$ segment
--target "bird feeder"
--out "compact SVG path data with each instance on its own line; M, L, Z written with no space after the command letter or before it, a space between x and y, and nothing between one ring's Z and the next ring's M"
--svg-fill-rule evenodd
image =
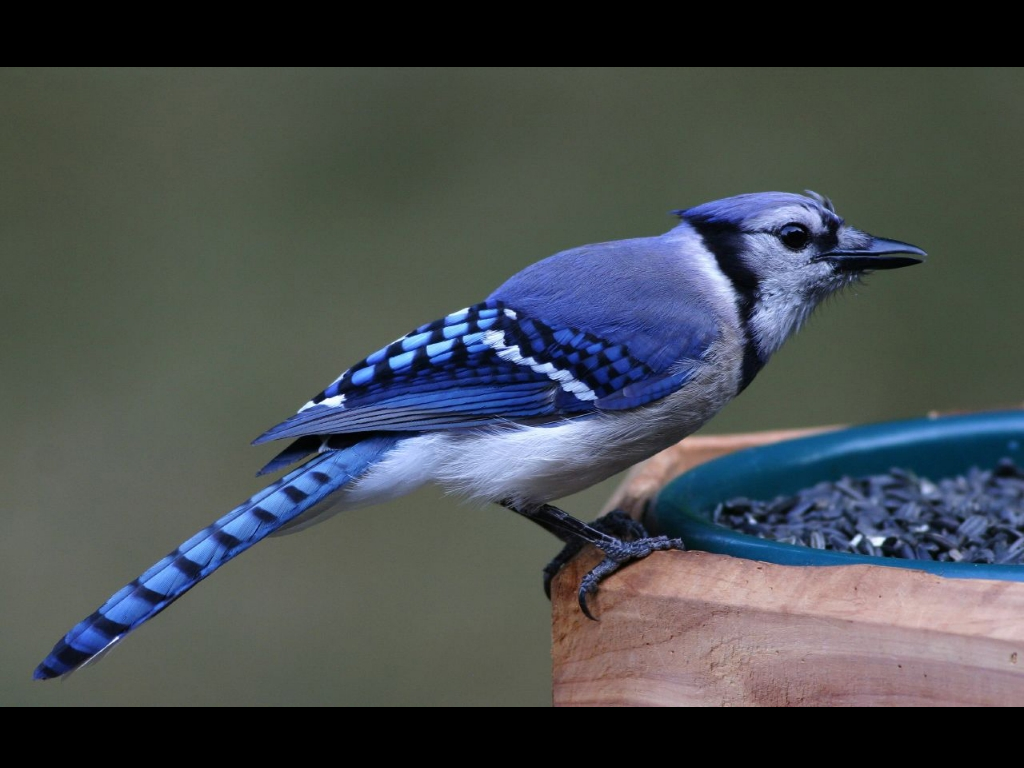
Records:
M600 556L592 549L580 554L556 579L553 586L553 693L555 705L987 705L1023 705L1024 697L1024 566L987 566L854 557L774 543L725 530L711 522L710 511L717 503L739 495L764 498L795 491L817 480L902 466L924 474L960 471L1024 452L1024 411L928 419L849 429L765 433L717 437L691 437L633 469L608 506L622 508L662 534L684 537L692 551L657 552L607 578L589 602L598 622L581 615L575 587Z

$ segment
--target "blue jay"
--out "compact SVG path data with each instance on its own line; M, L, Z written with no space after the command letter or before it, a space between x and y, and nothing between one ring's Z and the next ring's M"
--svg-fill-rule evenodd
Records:
M304 460L300 465L179 546L112 597L59 641L33 674L38 680L66 675L98 656L227 562L270 534L297 531L344 510L393 499L430 482L479 502L495 502L541 525L572 549L589 542L606 556L579 587L580 606L589 617L586 598L615 569L657 550L683 547L680 541L645 534L617 535L615 528L584 523L548 503L588 487L673 444L698 429L747 386L772 355L822 301L868 272L920 263L923 250L905 243L874 237L847 225L825 196L770 192L735 196L675 212L681 222L664 235L588 245L558 253L515 274L485 300L420 327L352 366L292 417L261 435L254 443L287 438L293 441L261 470L262 475Z

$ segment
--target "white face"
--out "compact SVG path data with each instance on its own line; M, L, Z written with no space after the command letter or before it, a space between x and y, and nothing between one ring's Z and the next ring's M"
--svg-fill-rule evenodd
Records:
M860 273L838 270L828 261L815 261L814 257L838 248L853 249L868 246L872 237L846 225L833 212L808 201L765 211L743 220L743 262L758 278L757 297L750 320L758 348L769 355L775 352L789 336L797 330L821 301L857 280Z

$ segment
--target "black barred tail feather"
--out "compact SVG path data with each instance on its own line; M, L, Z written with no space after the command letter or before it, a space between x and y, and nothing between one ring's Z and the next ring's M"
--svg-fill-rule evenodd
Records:
M363 440L343 450L330 451L319 455L255 495L223 517L192 537L115 594L95 612L77 625L59 642L34 672L34 679L47 679L67 675L101 654L227 562L349 483L397 443L400 438L393 435L376 435Z

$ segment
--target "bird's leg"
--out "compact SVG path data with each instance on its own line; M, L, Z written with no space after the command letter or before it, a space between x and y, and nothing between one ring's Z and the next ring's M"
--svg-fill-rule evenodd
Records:
M545 594L550 601L551 595L551 582L557 572L577 554L586 544L585 540L575 535L569 534L551 525L543 520L535 518L529 518L565 543L562 549L543 569L543 586ZM612 534L598 525L604 518L594 521L593 528ZM504 503L505 507L517 512L512 505Z
M649 537L645 527L621 509L616 509L593 521L590 525L593 529L626 541L632 541ZM587 541L574 535L566 539L565 534L555 530L535 519L534 521L565 542L563 549L543 568L543 585L546 596L550 599L551 582L560 569L572 559L586 545Z
M670 539L665 536L650 537L642 525L619 509L587 525L558 508L547 504L538 506L516 505L511 502L502 502L503 506L535 522L564 542L566 547L544 568L545 591L550 598L550 582L556 572L588 542L604 553L605 558L582 579L578 592L578 599L582 611L589 619L594 619L587 605L587 597L595 591L602 580L630 562L641 559L656 551L685 548L681 539Z

